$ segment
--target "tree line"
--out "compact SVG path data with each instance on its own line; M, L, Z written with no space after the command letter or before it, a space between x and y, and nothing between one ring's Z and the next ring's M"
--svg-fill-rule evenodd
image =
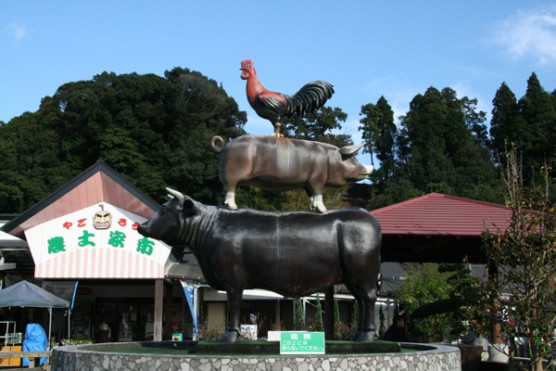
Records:
M217 204L222 203L222 186L218 177L218 155L208 150L212 136L219 135L229 140L245 133L246 114L218 83L196 71L177 67L161 75L118 74L104 72L87 81L69 82L59 87L53 96L44 97L37 112L26 112L6 123L0 122L0 210L5 213L20 213L47 196L100 159L104 161L144 192L156 200L163 200L166 186L173 187L203 202ZM518 100L506 84L502 83L494 98L490 131L486 125L486 113L477 109L477 99L459 98L453 89L432 87L414 97L406 114L400 117L397 126L392 109L385 97L361 107L359 128L366 143L365 149L377 169L371 176L363 206L373 209L432 192L438 192L488 201L503 202L503 193L499 167L505 160L508 143L514 143L518 150L525 180L529 184L535 184L534 169L555 159L556 91L547 93L534 72L529 78L525 95ZM333 133L341 129L348 116L338 107L324 107L314 113L285 120L282 128L286 136L326 142L340 146L353 143L349 135ZM238 203L244 206L271 210L308 209L306 196L294 192L279 194L243 187L238 194ZM327 197L337 197L338 193L329 193Z
M374 187L370 208L385 206L427 193L438 192L480 200L502 203L504 192L499 170L506 164L507 151L514 147L519 154L525 185L531 186L537 183L536 175L543 164L553 163L556 157L556 90L550 93L543 89L536 74L532 73L527 82L526 94L518 100L506 84L502 83L494 97L490 130L486 125L486 113L477 109L477 100L466 97L458 98L456 92L448 87L441 90L432 87L428 88L425 93L414 97L406 114L400 117L400 127L395 126L392 110L385 98L381 97L375 104L367 104L362 107L361 129L363 138L367 141L366 151L380 161L380 168L372 176Z

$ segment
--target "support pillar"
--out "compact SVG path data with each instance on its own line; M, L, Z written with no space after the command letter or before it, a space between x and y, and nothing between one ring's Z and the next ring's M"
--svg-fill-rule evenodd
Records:
M153 339L155 341L162 341L162 330L163 308L163 295L164 297L163 289L164 291L163 279L155 279L155 291L154 314L154 321L153 328L154 326L153 332L154 330Z
M330 286L325 293L325 303L324 308L325 314L324 318L325 338L327 340L334 340L335 336L334 321L334 286Z
M163 328L162 337L165 339L171 339L172 334L173 330L172 316L173 308L173 289L174 283L173 279L170 283L165 285L165 290L166 292L164 298L164 306L163 311L166 322L163 322Z
M490 340L492 344L499 344L501 341L501 326L498 320L492 318L491 325L491 338ZM498 280L498 269L495 263L491 261L488 262L487 277L488 280L494 280L498 286L499 283ZM496 304L496 310L498 307Z
M283 330L282 329L281 322L280 300L276 300L275 305L275 329L279 331Z

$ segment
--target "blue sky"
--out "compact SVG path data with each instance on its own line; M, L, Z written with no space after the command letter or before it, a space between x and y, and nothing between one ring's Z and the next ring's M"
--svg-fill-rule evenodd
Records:
M87 80L104 71L119 73L152 73L162 76L165 70L178 66L198 71L221 84L248 115L247 132L254 134L272 133L269 122L259 118L249 106L245 94L245 82L240 80L240 60L252 58L263 86L271 90L293 95L306 82L318 79L330 81L337 91L328 104L340 108L349 115L342 132L353 135L357 143L361 105L375 102L382 94L394 109L396 116L406 114L411 99L431 86L438 88L451 87L461 97L478 98L480 109L490 113L492 98L504 80L519 99L524 94L527 80L534 70L547 92L556 89L556 4L552 1L483 0L453 1L440 0L416 1L309 1L305 0L259 1L172 1L0 0L0 120L6 122L24 112L37 110L42 97L53 95L58 87L66 82Z

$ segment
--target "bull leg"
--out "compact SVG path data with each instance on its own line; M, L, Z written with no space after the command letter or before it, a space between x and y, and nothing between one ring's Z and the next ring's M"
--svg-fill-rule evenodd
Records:
M227 300L228 307L227 310L227 328L226 332L220 340L220 341L229 343L238 341L240 336L240 314L242 299L242 294L243 290L234 291L230 289L227 293L228 302Z
M357 336L357 341L369 342L374 340L376 329L374 322L374 309L377 297L376 289L372 289L366 296L362 301L363 312L364 316L360 319L361 323L359 332Z
M354 341L369 342L374 340L376 328L374 322L374 308L377 298L377 289L373 288L369 290L359 291L361 290L352 290L350 289L357 301L359 310L357 331L352 340Z

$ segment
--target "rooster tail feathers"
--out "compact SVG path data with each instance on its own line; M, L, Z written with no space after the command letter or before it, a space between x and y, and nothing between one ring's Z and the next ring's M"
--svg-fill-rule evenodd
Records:
M323 106L326 102L334 93L333 85L327 82L318 80L308 83L302 87L299 91L292 96L286 96L288 113L303 114L314 111Z

